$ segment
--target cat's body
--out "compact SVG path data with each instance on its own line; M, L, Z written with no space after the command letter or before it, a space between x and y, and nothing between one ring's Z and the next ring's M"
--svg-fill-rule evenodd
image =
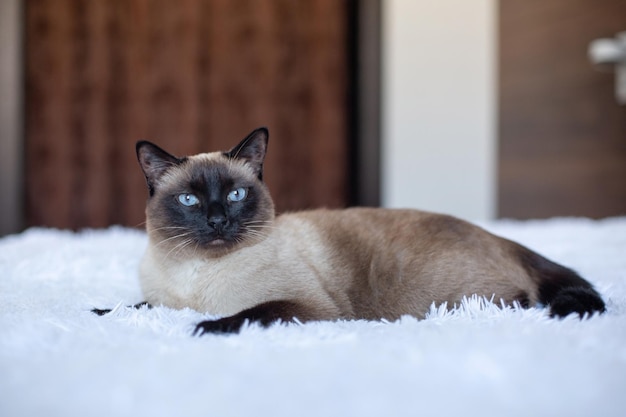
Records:
M539 301L537 286L516 257L519 247L452 217L411 210L361 209L319 210L281 215L275 220L262 241L219 257L199 257L191 249L178 254L173 245L150 245L141 266L142 287L148 303L179 308L187 307L221 316L229 316L266 301L288 300L314 304L320 309L320 319L347 318L396 319L405 314L422 317L432 303L457 302L465 295L478 294L507 301L526 300L532 303Z
M552 313L561 316L574 312L581 314L604 310L604 303L589 283L567 268L560 266L513 242L500 238L466 222L449 216L419 211L364 208L340 210L317 210L285 214L275 217L272 201L262 179L262 166L267 144L267 130L257 129L231 151L202 154L179 159L146 142L137 144L138 158L146 176L151 195L146 209L149 246L140 267L141 287L149 304L181 308L188 307L224 318L198 324L197 332L237 331L246 320L266 325L277 320L396 319L406 314L422 318L433 303L451 305L472 294L527 306L542 304L551 305Z

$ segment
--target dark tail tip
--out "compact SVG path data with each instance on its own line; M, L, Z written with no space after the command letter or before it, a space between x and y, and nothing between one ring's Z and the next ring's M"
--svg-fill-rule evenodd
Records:
M582 318L586 314L601 313L605 311L605 304L601 297L591 284L574 271L549 260L538 254L520 245L515 245L517 252L522 264L534 279L538 287L538 297L540 303L549 306L551 317L564 317L576 312Z
M587 287L568 287L559 291L550 302L550 317L565 317L573 313L577 313L582 318L587 314L602 313L606 310L604 302L598 293L593 288Z

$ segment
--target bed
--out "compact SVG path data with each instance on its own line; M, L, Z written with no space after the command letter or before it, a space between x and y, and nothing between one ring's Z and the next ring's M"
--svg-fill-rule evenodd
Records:
M396 322L341 321L275 325L267 329L247 325L240 334L191 337L194 324L210 316L191 310L174 310L163 307L133 309L124 307L143 300L137 278L137 265L147 242L143 231L118 227L77 232L37 228L0 239L0 416L6 416L280 416L415 416L419 415L580 416L626 416L626 216L606 219L564 218L528 221L501 220L481 223L486 229L519 242L574 269L594 284L607 302L607 313L582 320L572 316L561 320L549 319L546 309L517 309L472 296L453 308L433 306L426 320L405 317ZM93 307L113 308L113 312L101 317L89 312Z

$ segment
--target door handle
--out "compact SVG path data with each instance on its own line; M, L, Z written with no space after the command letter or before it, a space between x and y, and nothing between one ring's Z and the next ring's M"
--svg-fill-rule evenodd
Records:
M626 31L616 34L615 38L605 38L593 40L589 45L588 50L588 54L589 58L593 64L599 67L608 67L615 70L615 96L618 103L622 105L626 105Z

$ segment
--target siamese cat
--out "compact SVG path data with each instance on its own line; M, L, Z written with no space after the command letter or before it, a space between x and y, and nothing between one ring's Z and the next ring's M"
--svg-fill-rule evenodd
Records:
M147 303L179 309L186 307L220 317L216 320L203 321L196 326L194 334L236 332L247 322L267 326L277 321L296 322L345 319L394 320L408 314L422 319L433 303L452 305L473 294L524 307L547 305L552 316L583 315L605 311L605 304L591 284L572 271L516 243L496 236L476 226L451 216L421 211L377 208L324 209L275 215L274 205L263 179L263 164L268 144L268 130L260 127L229 151L206 153L179 158L146 141L136 143L137 156L149 189L146 214L149 245L140 266L140 283Z

